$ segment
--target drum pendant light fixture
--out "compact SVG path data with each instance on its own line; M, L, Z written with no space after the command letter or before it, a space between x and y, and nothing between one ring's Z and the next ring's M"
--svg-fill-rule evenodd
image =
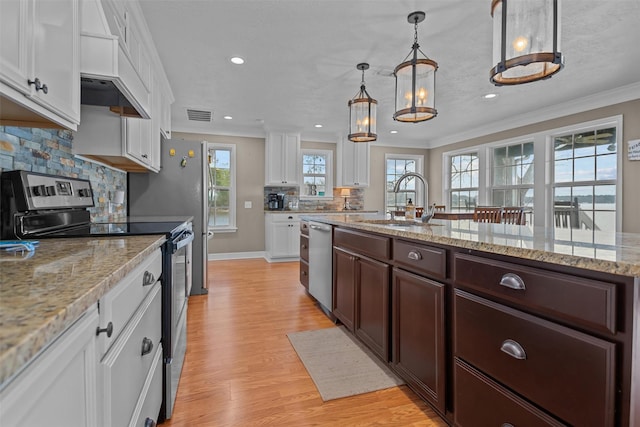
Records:
M362 77L360 89L353 99L349 100L348 105L350 113L350 130L348 135L348 139L353 142L371 142L377 140L376 127L377 101L371 98L365 87L364 73L369 67L369 63L361 63L357 65L357 69L362 71Z
M395 106L394 120L402 122L421 122L434 118L437 114L435 107L435 73L438 68L438 64L426 56L419 48L417 30L418 24L425 19L425 12L417 11L408 15L407 21L414 25L414 42L411 51L402 63L395 68L394 73L396 81Z
M559 0L492 0L491 13L493 20L493 63L497 64L490 70L490 81L497 86L508 85L516 85L549 78L563 68L563 57L559 50L559 24L560 20L559 11Z

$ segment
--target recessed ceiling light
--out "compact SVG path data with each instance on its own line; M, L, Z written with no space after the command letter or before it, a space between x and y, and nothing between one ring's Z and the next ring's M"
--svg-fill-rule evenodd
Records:
M396 134L399 132L396 130L392 130L391 129L390 134Z
M321 124L315 124L314 127L317 128L321 128L324 126Z
M225 115L223 118L226 120L232 120L232 116L228 115Z
M244 64L244 59L240 57L232 57L231 60L232 63L239 65Z
M489 93L482 96L486 99L491 99L497 97L497 94L493 93Z

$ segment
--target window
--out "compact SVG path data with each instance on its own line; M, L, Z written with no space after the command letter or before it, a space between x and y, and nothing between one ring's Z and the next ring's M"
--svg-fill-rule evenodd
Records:
M529 142L513 144L506 146L493 148L491 204L497 206L525 206L533 209L534 197L534 142ZM527 222L532 224L532 218L528 217Z
M398 179L404 174L408 172L414 172L422 174L423 156L413 155L407 155L385 154L386 171L385 212L394 211L405 207L410 197L415 206L423 206L423 187L421 182L414 177L409 177L402 181L399 191L394 193L394 187Z
M593 235L597 231L604 231L611 235L617 230L616 223L617 164L618 158L616 127L603 128L564 134L553 137L553 211L556 237L589 242L595 241ZM583 231L576 234L575 230L588 230L588 234Z
M333 174L332 162L333 154L333 150L322 150L302 149L302 185L300 190L301 198L306 199L333 198L333 184L332 180Z
M453 210L461 209L466 210L473 209L478 203L479 171L480 164L477 152L450 156L449 181L449 187L450 191L449 198L449 204Z
M209 227L214 229L220 232L236 230L235 207L235 145L219 144L210 143L208 146L209 160L209 172L210 186L208 191L209 199Z

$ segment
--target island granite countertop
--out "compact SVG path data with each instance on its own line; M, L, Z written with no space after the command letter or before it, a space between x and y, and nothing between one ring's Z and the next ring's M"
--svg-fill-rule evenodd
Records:
M373 216L331 215L302 218L334 225L429 243L434 243L537 261L632 277L640 277L640 234L630 233L616 233L588 230L570 229L558 230L557 235L553 236L553 230L527 225L523 226L506 224L477 223L469 220L432 220L427 224L402 220L390 220L383 215Z
M50 342L79 318L89 307L95 303L131 271L165 242L165 236L155 235L146 236L57 239L42 239L32 256L27 257L28 253L12 254L4 252L0 254L0 340L0 387Z

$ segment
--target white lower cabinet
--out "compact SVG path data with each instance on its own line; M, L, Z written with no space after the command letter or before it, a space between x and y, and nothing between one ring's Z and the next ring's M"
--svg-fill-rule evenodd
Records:
M284 261L293 258L298 258L300 254L299 240L300 226L299 214L279 213L267 213L265 216L265 237L266 257L268 261Z
M96 329L98 325L98 316L97 305L94 305L75 323L70 327L39 355L11 382L0 393L0 426L33 426L44 425L54 427L93 426L98 425L97 409L100 403L97 397L97 376Z
M161 284L160 279L162 267L161 251L159 249L144 260L75 322L55 339L0 390L0 426L34 426L41 425L67 427L153 426L157 421L162 401L163 373L161 334Z

